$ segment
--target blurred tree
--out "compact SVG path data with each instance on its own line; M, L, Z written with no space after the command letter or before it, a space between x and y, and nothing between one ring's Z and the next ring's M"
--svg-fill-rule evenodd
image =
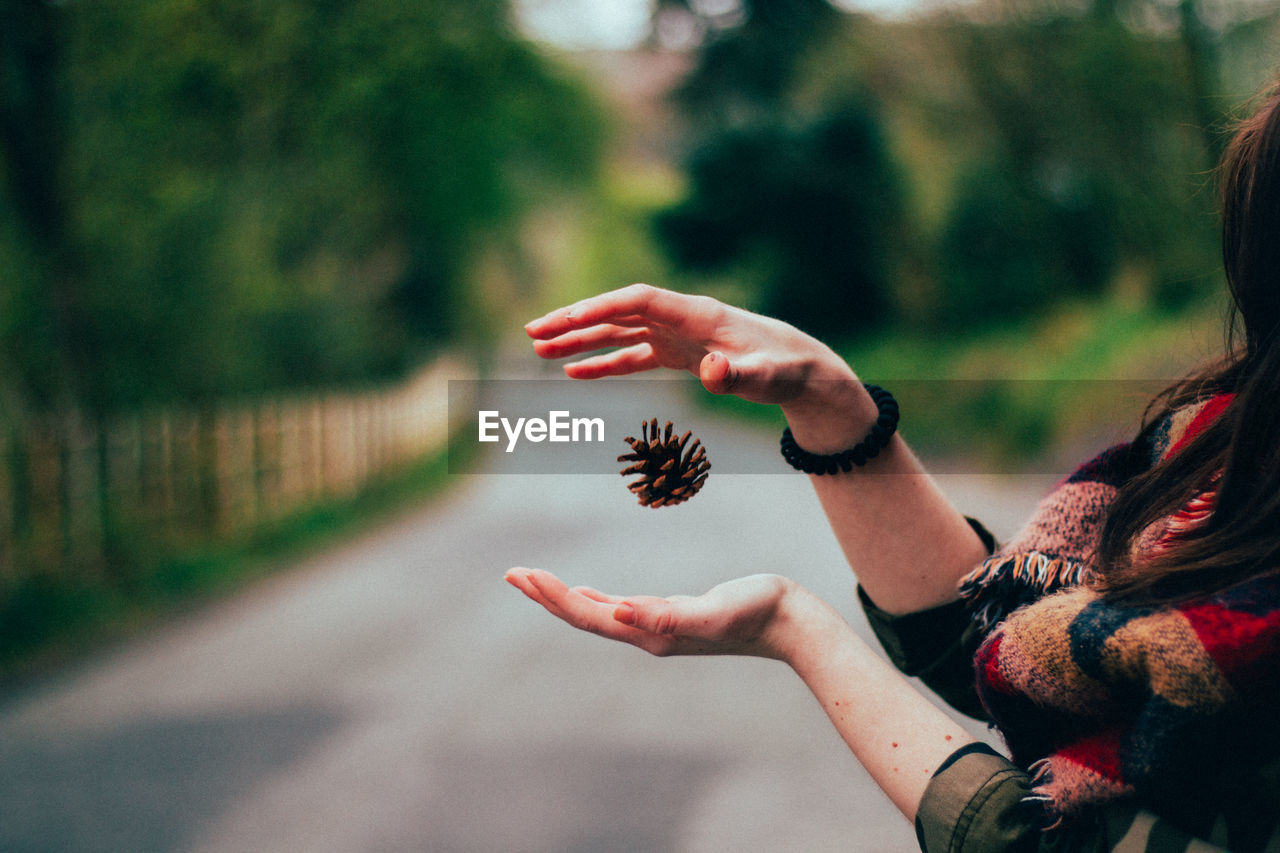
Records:
M674 14L694 22L702 37L695 66L675 95L691 122L695 143L688 170L690 186L687 199L657 217L657 231L677 263L706 271L730 269L759 289L755 307L832 340L886 319L891 303L887 290L894 271L894 241L903 225L903 199L897 172L892 163L875 99L858 86L831 93L814 104L801 104L795 96L808 60L842 29L843 15L824 0L669 0L658 7L657 19Z
M802 285L817 286L829 310L817 321L841 330L896 317L915 323L959 327L1050 310L1062 300L1087 299L1122 289L1129 300L1171 308L1212 288L1219 275L1210 173L1216 157L1224 108L1222 61L1245 33L1280 14L1259 0L1101 0L1052 5L1032 0L990 0L905 23L842 13L820 0L792 4L722 0L663 0L656 13L680 24L668 28L698 45L696 68L678 94L696 129L688 199L659 220L661 233L677 260L704 269L726 269L760 284L759 307L807 304ZM863 185L892 188L863 201L869 214L859 218L829 201L836 187L864 192L837 170L815 182L807 170L825 168L801 139L849 102L853 92L880 142L858 171ZM781 200L779 186L798 196L814 185L832 191L809 199L813 210L849 217L844 242L817 239L823 232ZM776 210L788 210L806 229L765 228ZM848 293L869 311L846 318ZM869 236L853 234L868 222L885 227Z
M841 13L826 0L659 0L654 9L655 31L661 37L664 18L685 19L684 29L698 45L698 61L675 95L687 114L713 133L715 128L749 121L786 108L798 74L809 54L839 28Z
M0 66L0 160L8 192L0 202L5 227L0 232L8 275L0 277L0 304L6 308L0 320L0 367L6 364L21 376L34 404L45 407L64 404L89 389L93 325L84 308L82 270L71 232L70 211L61 163L66 147L65 111L59 82L62 40L58 11L42 0L0 0ZM10 407L20 405L20 399L12 390L4 395ZM7 375L2 387L13 383Z
M1210 197L1194 198L1212 161L1197 122L1196 91L1175 41L1125 25L1105 2L1092 15L1044 13L979 24L956 24L955 33L985 141L968 177L960 183L950 217L939 239L940 286L936 319L948 325L1012 317L1069 297L1102 293L1124 265L1142 271L1158 301L1178 302L1214 273L1216 264Z
M1042 312L1067 298L1100 294L1117 262L1116 242L1108 213L1087 177L1067 173L1044 176L1030 186L1018 180L1014 173L997 165L970 174L961 185L953 211L940 240L942 286L932 307L932 322L946 327L972 326Z
M35 101L62 123L24 124L24 138L44 157L50 192L60 189L66 225L49 242L77 248L83 272L78 291L52 302L73 311L94 334L75 333L89 369L80 395L102 406L132 405L147 399L192 399L292 385L342 382L389 374L451 336L476 331L470 281L478 254L516 227L522 212L551 189L590 182L604 133L602 113L581 87L509 30L505 2L286 0L270 4L239 0L114 0L86 5L5 0L41 10L39 18L6 18L6 43L40 41L50 52L41 92L25 100L6 70L5 118ZM0 328L4 350L21 354L27 388L40 386L32 330L41 326L34 314L23 327ZM39 305L42 285L33 279L8 297L18 304ZM24 250L0 227L0 261L20 263ZM9 143L3 171L10 176L33 174ZM13 179L6 204L27 204ZM66 333L52 347L67 352Z
M658 231L677 261L693 269L716 270L736 266L746 275L759 277L763 289L756 307L827 339L837 339L885 319L889 304L886 287L902 218L900 188L874 111L853 100L809 121L758 122L748 127L727 129L712 138L690 164L691 191L687 200L657 217Z

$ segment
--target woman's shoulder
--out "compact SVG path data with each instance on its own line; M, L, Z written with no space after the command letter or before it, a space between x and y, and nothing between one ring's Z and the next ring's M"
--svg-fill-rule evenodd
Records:
M1174 454L1219 417L1234 397L1230 394L1209 394L1169 409L1149 423L1132 441L1111 446L1087 461L1058 483L1040 502L1023 528L960 582L959 592L977 622L988 630L1014 609L1058 590L1075 586L1087 580L1090 557L1113 501L1127 482Z

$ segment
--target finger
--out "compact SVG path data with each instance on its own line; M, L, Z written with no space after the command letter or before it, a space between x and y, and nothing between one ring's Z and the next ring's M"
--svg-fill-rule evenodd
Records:
M595 601L573 591L551 573L539 570L531 570L526 577L533 589L541 596L540 603L556 616L574 627L612 639L648 648L650 638L646 633L619 622L613 618L614 604Z
M679 634L682 628L682 609L680 605L667 599L647 596L625 598L613 611L613 619L642 631L652 634L671 636Z
M514 568L506 573L507 580L548 611L573 627L632 645L652 654L663 656L673 653L675 648L673 639L633 628L618 620L613 615L621 599L584 587L569 589L551 573L536 569ZM584 616L580 602L591 602L592 612ZM603 602L595 600L595 596L613 600ZM574 598L579 599L579 606L574 606Z
M585 329L569 332L553 339L535 341L534 348L536 354L543 358L560 358L609 347L631 346L644 340L649 334L648 327L630 327L613 324L602 324Z
M609 322L613 325L625 327L637 327L641 326L650 327L658 324L655 321L638 314L632 314L612 318Z
M504 580L513 586L523 591L524 585L527 583L526 578L529 570L523 567L511 567L504 575Z
M699 377L704 387L710 392L716 394L725 394L732 393L738 384L739 372L730 362L724 354L719 352L712 352L703 357L699 365Z
M595 379L609 376L626 375L653 369L661 366L651 345L647 342L564 365L564 373L572 379Z
M529 578L530 570L522 568L513 568L506 573L505 580L529 598L550 611L550 606L542 592L532 584Z
M609 595L589 587L578 586L571 589L571 592L582 595L590 600L606 604L616 605L622 602L624 598L617 596Z
M619 327L645 327L650 328L658 324L652 319L636 314L630 314L611 318L607 324L596 324L600 325L609 325ZM531 334L535 341L552 340L565 334L572 334L576 327L572 327L567 331L543 334ZM526 331L533 329L541 329L542 319L526 323Z
M578 302L573 305L552 312L526 325L526 333L537 339L545 339L557 336L573 329L583 328L602 323L610 323L629 315L639 315L651 322L674 326L682 325L697 305L694 297L642 284L636 284Z
M526 569L523 578L527 594L559 618L571 622L567 609L562 605L569 594L569 588L555 575L547 571L535 569Z
M520 568L507 572L507 580L533 601L561 620L575 624L570 614L564 606L564 600L568 593L568 588L552 573L541 570ZM540 576L541 583L535 582L534 575Z
M722 352L712 352L703 357L698 366L699 376L707 390L719 394L731 393L743 399L756 402L779 403L792 398L803 389L803 380L798 372L791 370L779 370L777 365L772 363L756 354L748 354L731 362Z

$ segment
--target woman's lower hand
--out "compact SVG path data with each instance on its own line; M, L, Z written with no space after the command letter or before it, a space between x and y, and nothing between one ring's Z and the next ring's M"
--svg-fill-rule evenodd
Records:
M535 341L535 351L543 358L572 357L606 348L620 348L567 364L564 372L573 379L591 379L636 373L661 367L686 371L698 377L708 390L718 394L731 393L753 402L772 404L803 403L798 398L812 390L821 380L839 380L846 385L856 378L849 366L825 345L785 323L724 304L710 297L689 295L638 284L589 298L526 324L526 331Z
M789 642L790 606L803 590L793 582L778 575L760 574L725 582L698 596L614 596L584 587L570 588L548 571L515 567L506 573L507 581L558 618L579 629L630 644L659 656L686 655L739 655L786 659Z
M569 588L552 574L539 570L515 568L508 571L507 580L553 614L577 628L637 646L656 655L728 654L767 657L786 662L806 683L850 749L908 819L912 820L934 770L960 747L973 741L966 731L918 693L887 662L863 642L837 612L798 584L776 575L757 575L726 582L697 597L616 597L585 588Z

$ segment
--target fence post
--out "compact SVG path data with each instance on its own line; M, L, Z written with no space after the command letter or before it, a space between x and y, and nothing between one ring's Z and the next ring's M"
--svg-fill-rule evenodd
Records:
M166 438L168 430L166 413L152 410L139 418L139 471L140 515L147 525L162 526L171 518L168 503L167 443Z
M371 451L372 446L371 425L371 406L367 395L360 395L353 398L353 455L355 488L362 488L370 481L372 468Z
M254 433L255 503L257 520L274 520L283 514L284 502L282 495L282 432L281 403L265 400L257 405L254 412Z
M169 446L171 503L170 527L176 533L201 533L206 529L202 522L204 518L202 443L200 414L195 410L184 407L170 410L168 414L170 442Z
M250 527L259 516L260 509L258 505L258 471L257 467L258 453L258 436L255 417L252 407L243 407L235 412L234 448L236 452L236 466L235 479L238 511L237 522L239 527Z
M306 495L306 481L303 461L305 456L300 405L297 400L288 400L281 404L279 411L278 437L279 455L278 461L281 514L302 503Z
M375 477L382 478L387 472L386 445L386 391L380 390L372 396L370 401L371 411L371 433L370 464Z
M65 552L79 564L99 563L101 557L102 529L97 431L79 412L73 411L63 418L58 431L62 443L64 484L63 488Z
M254 512L254 441L252 416L244 409L230 409L217 413L214 420L215 470L218 516L217 528L224 533L232 533L242 528L252 519Z
M63 477L60 450L49 419L40 418L27 425L23 438L23 451L26 464L28 500L27 505L27 547L33 564L46 567L61 566L63 555L63 526L62 497Z
M324 472L325 494L334 497L345 497L354 491L357 479L355 461L355 427L354 404L351 397L346 395L333 395L325 398L323 403L324 459Z
M326 477L327 463L326 455L325 414L325 405L323 397L317 396L310 400L307 406L306 420L308 436L308 476L309 497L313 500L318 500L325 494L327 481Z
M141 475L141 425L139 415L116 418L108 427L106 441L106 496L112 525L120 529L111 531L113 536L117 533L129 535L138 519L142 502Z
M204 530L217 530L221 524L217 435L218 418L211 408L204 406L197 413L198 476L200 501L200 528Z
M335 471L337 454L334 445L335 440L336 422L334 411L336 404L332 396L323 396L320 401L320 415L319 419L321 439L319 443L320 449L322 493L327 497L334 495L336 478Z
M225 534L234 529L233 506L234 501L231 495L231 481L233 477L231 461L231 426L228 414L224 411L219 411L214 416L213 427L214 449L214 491L216 495L216 530Z

